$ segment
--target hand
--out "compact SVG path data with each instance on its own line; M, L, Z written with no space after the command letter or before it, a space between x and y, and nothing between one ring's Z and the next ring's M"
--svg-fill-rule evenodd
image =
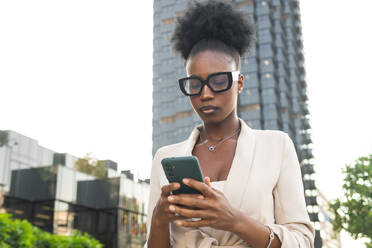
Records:
M202 192L203 197L191 197L187 195L172 195L168 196L169 203L173 203L169 207L172 213L175 213L186 218L202 218L198 221L196 221L182 219L175 221L178 225L186 227L198 227L209 226L218 229L229 231L231 231L234 223L238 220L239 212L231 207L228 201L222 192L211 187L209 179L205 184L192 179L184 179L183 183Z
M170 204L167 197L169 197L170 196L172 191L176 190L180 187L180 183L169 183L171 184L164 185L161 189L161 195L153 211L153 217L152 219L154 224L159 227L168 226L169 222L176 220L185 219L187 219L186 218L182 216L176 215L176 213L172 212L170 208ZM202 197L200 194L188 194L188 197L193 198ZM182 194L183 196L186 194Z

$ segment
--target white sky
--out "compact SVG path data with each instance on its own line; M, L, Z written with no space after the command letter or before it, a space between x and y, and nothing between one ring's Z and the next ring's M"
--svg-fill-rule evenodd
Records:
M0 129L11 129L38 140L41 145L59 152L67 152L80 157L91 151L100 159L111 159L118 162L120 169L132 169L141 179L149 176L151 163L152 95L152 10L152 1L92 1L84 0L46 1L37 0L33 1L0 1ZM341 195L342 175L341 168L359 157L372 153L372 94L371 60L372 56L372 36L370 31L372 2L365 0L348 1L344 0L300 0L301 8L308 90L316 171L317 185L330 200ZM351 244L355 247L364 247L353 242L343 244Z

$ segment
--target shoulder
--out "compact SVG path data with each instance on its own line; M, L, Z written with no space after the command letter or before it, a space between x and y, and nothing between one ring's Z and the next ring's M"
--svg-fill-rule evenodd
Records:
M174 157L178 156L183 153L187 140L181 142L165 146L162 147L157 150L155 154L152 162L151 173L151 178L150 182L152 181L154 186L154 182L157 181L159 185L163 184L167 181L164 173L162 169L161 163L162 159L166 158L167 157Z
M278 142L283 142L287 139L289 138L290 139L288 134L286 132L279 130L262 130L252 129L258 142L267 142L271 143L273 142L278 144Z
M286 153L292 142L291 138L289 136L286 132L279 130L257 130L255 129L251 131L253 131L255 138L255 146L257 151L262 151L266 155L268 151L271 155L277 154L281 156Z
M155 155L155 157L167 156L171 156L181 152L184 147L185 147L187 140L184 140L184 141L177 143L160 147L156 152Z
M279 130L266 130L254 129L249 126L244 120L240 119L243 129L244 127L245 133L248 133L254 137L255 141L255 142L264 143L268 143L266 142L273 143L282 142L289 137L287 133L283 131ZM248 138L251 136L247 135L249 136L244 136Z
M173 156L177 156L184 148L186 144L187 140L177 143L164 146L159 148L156 152L154 156L154 159L161 159L165 157Z

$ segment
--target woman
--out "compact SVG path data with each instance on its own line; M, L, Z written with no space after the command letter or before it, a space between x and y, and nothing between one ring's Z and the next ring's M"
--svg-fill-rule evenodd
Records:
M172 39L176 50L181 53L184 59L188 77L179 80L181 91L189 97L193 108L204 124L195 128L188 139L183 142L160 148L155 154L151 175L151 184L148 214L148 240L146 246L150 248L167 247L272 247L313 247L314 230L307 213L299 164L293 143L287 134L281 131L253 130L237 117L237 99L244 86L244 78L240 72L240 56L249 48L254 38L254 28L231 5L221 2L209 1L203 4L194 4L179 21ZM203 193L199 195L174 195L170 193L181 186L177 183L169 184L162 169L160 162L164 157L195 155L198 159L205 179L205 184L191 179L186 179L183 183Z

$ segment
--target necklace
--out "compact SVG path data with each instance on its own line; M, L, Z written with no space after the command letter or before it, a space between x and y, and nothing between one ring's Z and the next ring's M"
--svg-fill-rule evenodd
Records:
M238 133L241 129L240 127L238 130L234 132L231 136L224 138L217 142L218 143L214 145L210 145L208 148L208 149L210 152L214 152L217 146L221 144L223 142L229 139L230 139ZM201 143L199 144L202 145L208 142L208 139L206 139ZM200 139L202 139L201 135L201 131L200 134Z

